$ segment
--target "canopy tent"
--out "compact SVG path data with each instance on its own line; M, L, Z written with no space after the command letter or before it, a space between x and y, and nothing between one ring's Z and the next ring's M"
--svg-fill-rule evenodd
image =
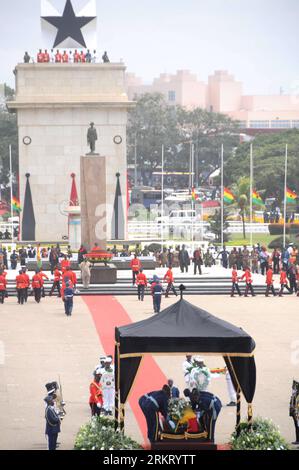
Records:
M240 423L240 394L242 393L248 404L248 421L250 426L252 422L252 405L256 384L256 370L253 352L255 348L255 342L244 330L218 318L182 299L156 316L143 321L115 329L115 339L116 343L115 354L115 386L116 394L115 415L116 421L122 429L124 425L124 410L142 359L146 355L196 354L215 355L223 356L237 392L237 431L239 431Z

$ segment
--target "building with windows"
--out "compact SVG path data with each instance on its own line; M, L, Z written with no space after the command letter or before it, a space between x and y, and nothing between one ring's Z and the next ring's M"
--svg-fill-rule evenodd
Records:
M196 75L187 70L180 70L173 74L162 74L149 85L143 84L142 80L133 74L127 74L126 81L128 97L132 100L146 93L160 92L170 105L180 105L189 109L200 107L209 111L223 113L240 122L240 127L252 134L263 132L274 132L284 129L299 128L299 95L243 95L243 83L236 80L234 76L226 71L221 70L215 71L213 75L208 77L208 83L199 80Z

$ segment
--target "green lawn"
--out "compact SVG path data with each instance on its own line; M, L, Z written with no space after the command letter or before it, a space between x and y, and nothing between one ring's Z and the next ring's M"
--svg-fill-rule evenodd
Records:
M246 234L246 238L245 241L241 234L231 234L229 238L229 240L226 244L226 246L237 246L250 245L250 234ZM253 244L261 243L259 244L268 246L271 242L271 241L275 239L279 236L277 235L263 234L253 234Z

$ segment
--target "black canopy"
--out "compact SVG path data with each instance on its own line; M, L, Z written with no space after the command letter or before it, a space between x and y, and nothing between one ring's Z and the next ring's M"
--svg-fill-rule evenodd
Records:
M251 403L254 397L256 382L256 371L253 353L255 346L255 342L244 330L218 318L182 299L159 314L140 322L115 329L116 349L115 353L116 361L115 377L117 406L117 411L123 410L139 367L143 355L150 354L197 354L202 353L210 355L222 355L228 368L236 390L242 392L251 409ZM122 422L123 411L120 415Z

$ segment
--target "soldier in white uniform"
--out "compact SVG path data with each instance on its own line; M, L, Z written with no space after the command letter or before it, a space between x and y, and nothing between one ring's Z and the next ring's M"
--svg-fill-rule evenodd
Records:
M114 372L114 368L112 364L112 358L107 356L104 370L103 370L101 382L102 386L103 394L103 405L104 411L106 415L111 415L112 417L112 412L114 407L115 401L115 391Z
M183 363L182 367L184 375L185 382L188 387L189 387L190 374L190 370L192 367L193 366L192 355L186 355L186 359Z
M228 393L230 401L227 405L228 406L236 406L236 402L237 400L236 395L236 391L233 384L229 371L227 369L226 374L226 380Z

